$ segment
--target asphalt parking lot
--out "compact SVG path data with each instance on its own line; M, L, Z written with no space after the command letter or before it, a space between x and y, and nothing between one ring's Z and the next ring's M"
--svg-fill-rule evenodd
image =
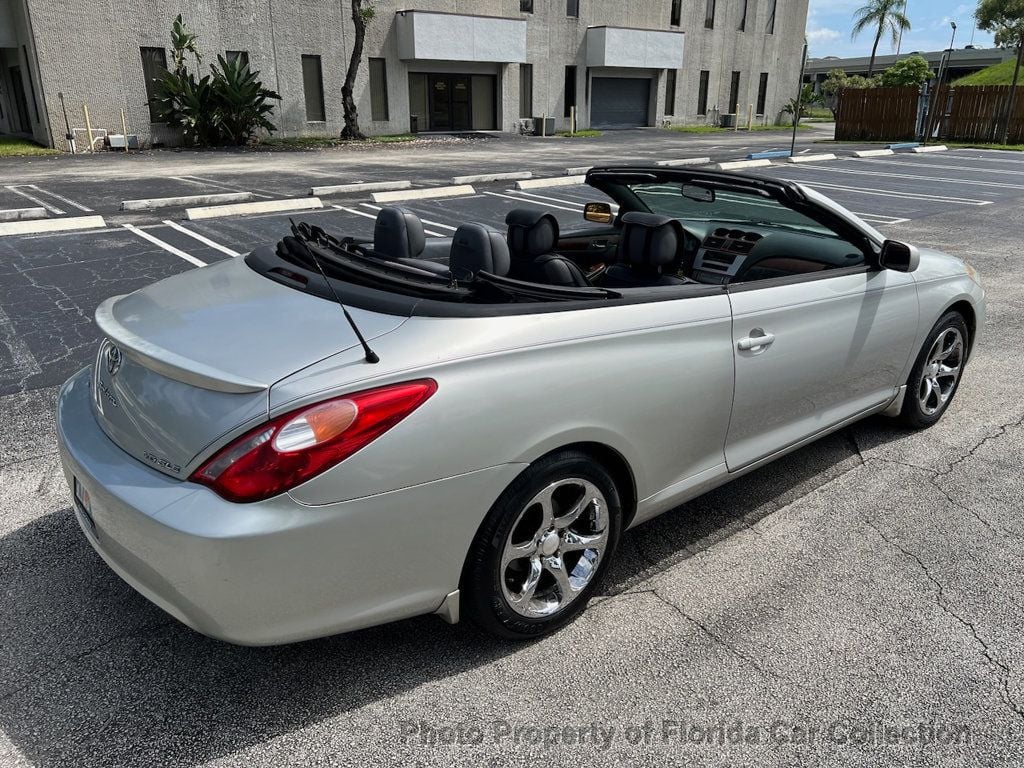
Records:
M119 200L194 189L305 195L316 170L313 159L243 171L236 162L184 158L173 175L59 172L49 162L0 167L0 208L45 204L67 216L103 212L107 226L80 232L0 238L0 521L0 766L526 765L579 762L649 765L780 765L1018 766L1024 759L1024 572L1022 558L1024 379L1020 376L1024 307L1024 155L964 149L931 154L836 160L756 169L813 186L855 211L887 235L958 254L979 268L988 292L988 321L954 404L939 424L923 433L903 432L881 417L862 422L627 533L604 590L580 619L552 637L528 645L508 644L429 617L283 648L238 648L201 637L148 604L110 572L79 533L55 450L52 409L58 385L92 358L98 335L90 317L101 300L175 273L228 258L281 236L291 215L341 234L370 235L376 208L364 197L329 198L321 211L184 221L178 209L128 215L117 211ZM565 228L582 224L582 204L596 196L579 185L521 191L506 183L478 184L475 195L407 203L436 237L469 220L500 226L507 210L525 205L550 209ZM343 180L384 179L403 167L418 187L445 181L465 167L398 154L354 167ZM736 156L780 142L779 136L744 145L738 136L723 149L714 137L690 144L689 154ZM587 162L586 149L573 146L554 159L526 154L538 171ZM624 147L621 158L637 163L646 156Z

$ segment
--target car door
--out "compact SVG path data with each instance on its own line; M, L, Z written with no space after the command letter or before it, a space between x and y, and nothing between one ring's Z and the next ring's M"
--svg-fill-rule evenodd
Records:
M729 293L733 317L733 351L735 363L734 401L725 450L728 469L734 471L836 425L849 418L891 400L901 383L917 330L918 314L916 287L911 274L865 266L821 271L810 275L754 281L730 286Z

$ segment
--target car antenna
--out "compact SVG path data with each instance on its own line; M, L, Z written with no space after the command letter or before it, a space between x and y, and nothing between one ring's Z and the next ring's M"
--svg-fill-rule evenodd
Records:
M305 233L293 220L289 219L293 233L305 246L312 260L325 282L334 299L341 309L348 323L355 334L364 351L366 363L377 364L381 359L370 347L327 275L317 255L308 245L306 241L311 231L307 225Z

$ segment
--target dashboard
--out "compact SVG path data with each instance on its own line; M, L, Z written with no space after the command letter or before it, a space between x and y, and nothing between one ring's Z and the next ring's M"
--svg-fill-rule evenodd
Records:
M857 266L864 263L864 254L852 244L833 235L794 231L744 224L707 222L703 231L688 223L683 224L689 236L685 248L693 254L689 278L705 284L723 284L740 281L748 281L803 274L829 269Z

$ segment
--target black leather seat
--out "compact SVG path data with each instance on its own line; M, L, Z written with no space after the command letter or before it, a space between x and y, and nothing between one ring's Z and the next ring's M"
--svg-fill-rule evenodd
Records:
M414 213L398 207L385 207L380 210L375 220L373 250L378 255L388 260L425 270L434 274L448 274L448 266L421 258L426 246L426 237L422 223Z
M585 287L591 285L582 270L572 261L553 252L558 242L559 230L557 221L551 214L535 209L513 209L507 215L505 221L508 227L507 240L511 258L510 278L551 285Z
M600 281L601 286L616 288L647 287L683 284L691 281L674 275L681 268L683 235L680 223L670 217L640 212L628 212L621 217L622 227L617 253L617 261L607 269Z
M477 272L484 271L497 276L507 276L510 268L510 256L509 249L502 234L494 231L481 224L471 223L460 226L453 235L449 261L449 267L452 275L456 280L465 281L471 280Z

